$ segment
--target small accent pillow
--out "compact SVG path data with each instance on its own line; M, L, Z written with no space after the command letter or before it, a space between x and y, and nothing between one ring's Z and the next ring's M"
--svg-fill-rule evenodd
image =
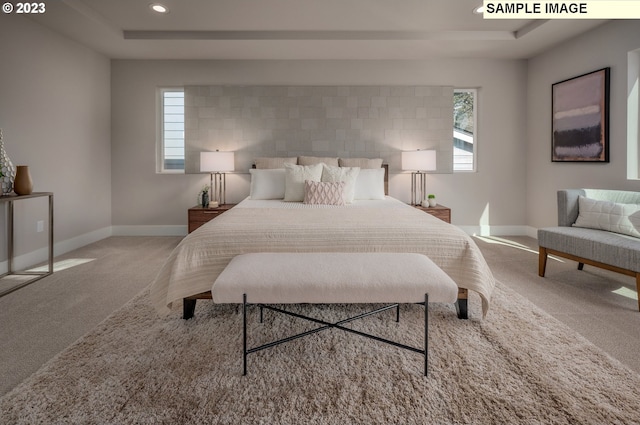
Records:
M338 157L321 157L303 156L299 156L297 160L298 165L314 165L322 163L332 166L338 166Z
M352 203L355 195L355 185L357 177L361 169L357 167L335 167L324 165L321 180L323 182L345 182L344 195L344 201L347 203Z
M640 237L640 228L638 228L640 212L640 204L621 204L608 201L601 201L579 196L579 214L577 219L573 226L611 231L636 237Z
M250 187L250 198L253 199L263 200L276 199L283 199L285 194L285 171L284 167L279 169L250 169L251 180Z
M358 167L362 169L374 169L382 167L383 160L380 158L375 159L363 158L339 158L339 167Z
M342 181L338 182L319 182L306 180L304 184L304 204L329 205L335 205L340 206L345 205L344 194L345 182Z
M378 169L360 169L356 180L354 200L381 200L385 199L384 180L385 168L380 168Z
M262 157L260 158L256 158L254 162L257 169L278 169L284 168L284 163L297 164L297 157Z
M284 201L299 202L304 201L304 184L305 180L320 182L323 168L323 164L319 164L307 166L299 165L285 164L285 188Z

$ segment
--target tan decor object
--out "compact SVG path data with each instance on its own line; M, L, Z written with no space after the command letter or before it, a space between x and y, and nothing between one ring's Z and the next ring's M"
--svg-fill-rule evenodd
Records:
M16 194L21 195L28 195L32 193L33 189L33 182L29 171L29 167L25 165L18 165L16 175L14 183L14 190Z

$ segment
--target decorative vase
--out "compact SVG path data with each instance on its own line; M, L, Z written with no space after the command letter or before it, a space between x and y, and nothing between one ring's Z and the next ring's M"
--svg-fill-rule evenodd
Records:
M435 198L430 198L429 197L428 202L429 207L433 207L432 208L436 206L437 204L437 202Z
M6 153L2 136L2 129L0 129L0 190L1 188L0 196L9 195L13 190L14 182L16 175L16 169Z
M17 166L17 170L15 179L14 184L14 190L17 195L28 195L32 193L33 189L33 181L32 181L28 166L20 165L22 166Z
M203 192L202 195L202 202L201 204L203 208L207 208L209 204L209 196L208 192Z

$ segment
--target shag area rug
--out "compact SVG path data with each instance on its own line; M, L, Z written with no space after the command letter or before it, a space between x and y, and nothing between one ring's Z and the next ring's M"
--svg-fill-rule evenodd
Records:
M248 356L248 376L242 376L242 318L239 306L199 301L194 320L182 321L180 311L161 318L151 307L145 290L0 400L0 424L466 424L640 424L640 377L508 288L499 283L487 318L480 320L480 300L474 297L470 298L471 320L458 320L452 306L432 304L430 317L429 376L424 378L421 355L338 330L328 330ZM353 323L353 327L420 347L423 341L423 311L420 305L402 305L400 323L396 323L394 310ZM256 308L250 313L251 346L313 326L307 322L265 311L265 324L259 324ZM287 306L329 320L337 320L365 309L360 305Z

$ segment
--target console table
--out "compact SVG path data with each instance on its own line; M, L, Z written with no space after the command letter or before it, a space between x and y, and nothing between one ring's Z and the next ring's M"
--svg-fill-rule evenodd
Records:
M8 204L7 223L8 271L0 276L0 278L10 275L18 275L33 276L31 279L25 280L10 288L0 292L0 297L23 287L53 273L53 193L49 192L35 192L29 195L10 195L0 196L0 204ZM14 203L22 200L39 197L48 197L49 217L48 248L49 248L48 263L48 267L46 271L14 271Z

